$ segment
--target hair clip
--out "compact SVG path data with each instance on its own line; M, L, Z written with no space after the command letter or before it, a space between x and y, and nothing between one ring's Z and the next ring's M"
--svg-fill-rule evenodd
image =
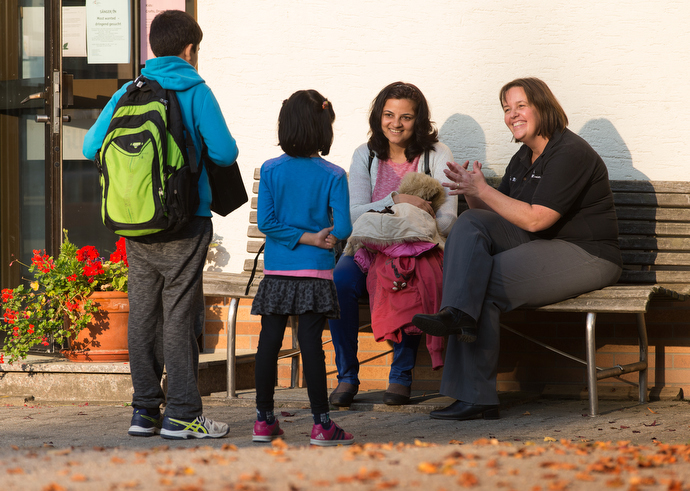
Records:
M286 100L283 100L282 105L285 105L288 101L288 99L284 99Z
M324 100L322 104L322 109L326 109L329 103L328 100Z

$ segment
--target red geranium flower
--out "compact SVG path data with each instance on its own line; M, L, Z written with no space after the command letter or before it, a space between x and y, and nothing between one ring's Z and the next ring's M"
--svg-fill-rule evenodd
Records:
M85 246L77 251L77 260L82 261L88 260L93 261L99 258L99 254L97 250L94 246Z

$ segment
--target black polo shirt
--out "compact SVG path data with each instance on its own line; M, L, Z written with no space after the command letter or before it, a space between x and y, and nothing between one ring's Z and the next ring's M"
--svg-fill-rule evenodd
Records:
M532 150L524 144L512 158L498 190L511 197L535 205L545 206L561 214L561 218L548 229L532 234L535 239L559 239L574 243L591 254L621 265L617 220L606 166L601 158L584 139L566 128L563 132L556 132L546 146L544 152L531 164Z

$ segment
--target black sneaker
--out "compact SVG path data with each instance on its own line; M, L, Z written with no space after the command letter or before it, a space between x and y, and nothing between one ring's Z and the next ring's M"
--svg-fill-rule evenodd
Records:
M138 436L149 437L160 433L163 417L159 409L158 414L155 414L153 412L143 408L134 408L131 424L127 434L134 436Z

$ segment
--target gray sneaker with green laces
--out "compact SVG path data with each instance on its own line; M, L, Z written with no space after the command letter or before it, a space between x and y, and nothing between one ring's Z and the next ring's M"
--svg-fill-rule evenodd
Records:
M227 424L213 421L203 416L198 416L192 421L171 418L166 415L163 419L161 437L168 439L212 438L221 438L228 434L229 428Z

